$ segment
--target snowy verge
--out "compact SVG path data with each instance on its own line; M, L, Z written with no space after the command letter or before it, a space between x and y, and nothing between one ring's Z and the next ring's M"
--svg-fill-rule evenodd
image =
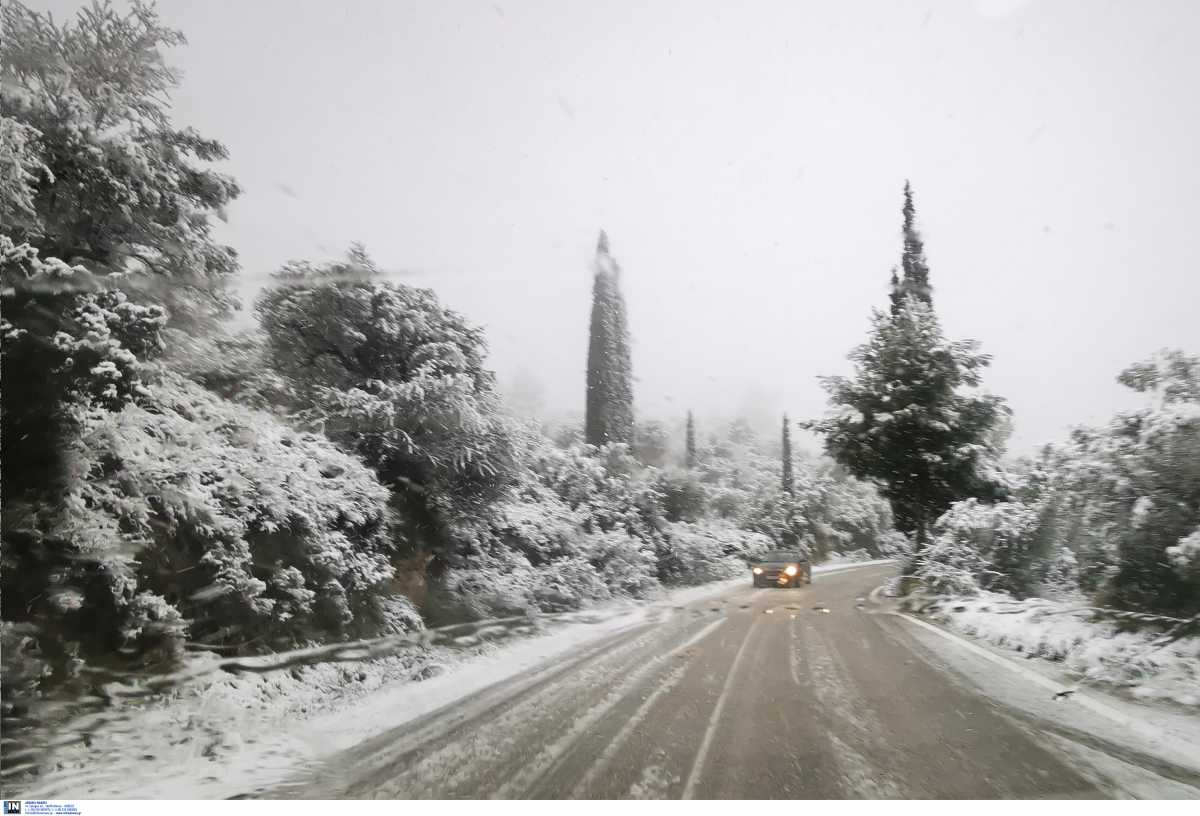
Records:
M1076 605L1033 598L1019 602L1004 594L984 592L974 597L940 599L920 606L920 612L952 630L1032 659L1039 658L1059 665L1080 684L1101 684L1125 690L1137 700L1165 700L1188 706L1200 706L1200 637L1186 637L1164 645L1156 644L1163 631L1154 630L1122 631L1117 621L1092 619L1091 610Z

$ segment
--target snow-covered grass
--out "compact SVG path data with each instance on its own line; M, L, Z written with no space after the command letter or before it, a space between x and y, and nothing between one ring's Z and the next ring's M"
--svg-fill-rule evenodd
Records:
M1019 602L1004 594L984 592L974 597L944 599L914 604L921 612L954 630L1002 648L1058 664L1082 684L1098 683L1126 690L1136 698L1168 700L1190 706L1200 706L1200 637L1186 637L1164 645L1155 644L1163 630L1143 629L1124 631L1116 620L1106 619L1079 605L1033 598Z

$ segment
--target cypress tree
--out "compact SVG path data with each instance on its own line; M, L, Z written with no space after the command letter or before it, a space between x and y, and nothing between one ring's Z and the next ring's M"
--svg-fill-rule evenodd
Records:
M900 281L898 277L896 267L892 267L890 286L890 291L891 313L894 317L898 314L902 306L904 297L900 287Z
M685 441L685 464L688 469L694 468L696 464L696 454L695 431L693 413L689 410L687 414Z
M781 485L784 492L790 494L794 494L794 476L789 423L786 413L783 417L782 432L782 472Z
M620 268L610 254L607 235L601 230L599 237L594 265L594 278L587 371L587 390L585 428L585 439L588 444L600 446L610 443L632 444L634 423L630 348L624 301L619 289Z
M911 295L926 304L932 305L932 290L929 280L929 271L921 237L915 225L915 209L911 184L906 180L904 188L903 221L902 233L903 238L902 268L904 277L898 281L895 268L892 275L891 311L893 315L897 314L905 297Z

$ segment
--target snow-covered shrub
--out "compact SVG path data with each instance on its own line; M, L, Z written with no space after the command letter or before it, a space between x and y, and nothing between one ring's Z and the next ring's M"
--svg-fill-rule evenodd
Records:
M297 433L267 415L227 402L176 375L164 373L142 385L140 399L114 412L95 407L80 414L80 433L67 450L69 477L59 506L18 505L7 520L3 578L6 610L28 606L30 619L79 640L93 653L168 651L186 636L201 642L234 645L252 651L357 634L376 634L403 618L379 603L392 573L386 511L387 492L363 465L315 435Z
M580 524L586 532L604 532L620 529L647 543L654 541L664 523L661 493L623 444L613 444L599 449L589 446L573 447L565 450L543 445L531 454L529 465L541 484L553 492L576 514Z
M1035 562L1032 572L1034 580L1033 589L1036 595L1053 599L1065 599L1080 596L1078 560L1069 548L1058 546L1050 556Z
M1200 358L1178 352L1164 352L1149 360L1130 367L1119 376L1120 382L1148 395L1149 406L1117 415L1105 428L1076 428L1067 444L1048 447L1029 468L1025 490L1031 497L1026 500L1040 509L1039 538L1046 559L1056 559L1058 550L1069 549L1075 558L1080 587L1102 604L1174 615L1200 612L1200 571L1191 566L1189 541L1200 521Z
M655 482L655 486L661 498L664 513L668 521L675 522L684 521L693 522L705 515L706 505L706 492L703 485L692 471L678 468L669 468L658 472Z
M1032 587L1033 548L1038 517L1032 509L1018 502L1003 502L985 505L972 498L955 504L938 519L934 529L936 541L949 545L948 553L958 548L974 550L985 565L975 576L979 584L989 590L1025 593Z
M657 567L655 553L651 545L622 531L613 530L595 535L586 545L588 550L587 558L600 574L605 584L614 596L643 599L655 596L661 588L656 576Z
M658 576L663 583L673 585L695 585L737 576L745 572L748 559L771 548L774 542L762 534L745 531L729 524L709 522L704 524L677 523L669 525L657 548Z
M747 511L747 504L750 498L746 491L722 486L709 487L707 503L710 513L717 518L728 520L735 520L743 517Z
M944 537L938 536L918 552L914 560L913 574L920 579L928 590L938 595L974 595L980 591L978 578L988 571L988 563L970 541L951 536Z
M308 421L322 423L326 434L345 449L360 455L416 514L451 515L474 511L505 493L513 478L518 445L513 421L500 410L491 372L484 368L486 346L482 331L440 304L433 291L385 281L361 247L353 247L346 261L316 266L305 263L290 263L276 274L276 283L260 296L255 306L267 339L267 359L288 382Z
M1182 539L1174 546L1167 548L1166 553L1170 562L1185 580L1200 584L1200 526L1190 534Z
M912 554L912 542L904 534L894 529L883 533L876 539L877 543L876 550L878 557L885 558L904 558Z

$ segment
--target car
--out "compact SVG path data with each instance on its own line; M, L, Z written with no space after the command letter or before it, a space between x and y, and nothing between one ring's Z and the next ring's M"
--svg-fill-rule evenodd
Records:
M754 587L798 587L804 584L812 584L811 562L804 552L797 550L775 550L766 552L752 562L752 578Z

